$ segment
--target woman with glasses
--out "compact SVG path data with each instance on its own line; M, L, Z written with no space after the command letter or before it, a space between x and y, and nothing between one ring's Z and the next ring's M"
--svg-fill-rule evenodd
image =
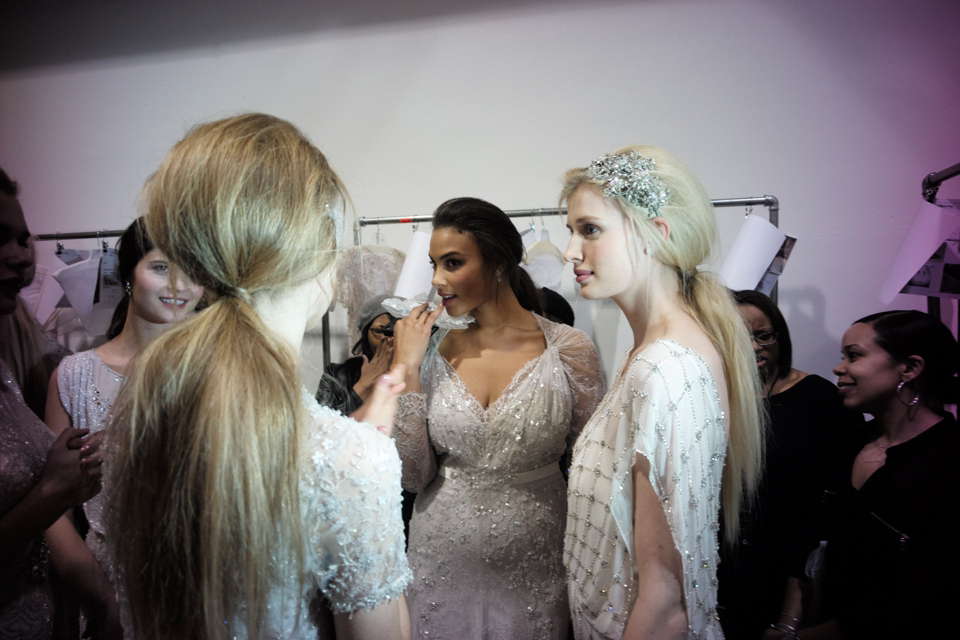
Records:
M388 371L393 357L393 329L395 321L382 306L382 302L392 296L388 294L381 294L367 299L359 309L356 324L361 336L352 349L353 356L342 363L331 363L326 367L317 392L317 400L320 404L338 410L347 416L361 406L370 396L379 377Z
M838 437L849 430L854 417L844 411L837 388L822 377L792 368L792 345L788 327L782 314L770 298L758 291L746 290L733 294L750 333L764 400L770 419L764 462L764 474L756 502L740 514L741 531L737 546L721 545L721 562L718 570L720 617L725 635L730 638L757 639L771 623L777 621L782 594L788 580L792 553L815 510L824 486L824 470Z

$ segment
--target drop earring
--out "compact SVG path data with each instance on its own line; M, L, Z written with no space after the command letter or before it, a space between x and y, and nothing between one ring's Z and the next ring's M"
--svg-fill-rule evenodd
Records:
M131 282L127 281L124 286L124 292L126 296L131 297L132 295L132 291Z

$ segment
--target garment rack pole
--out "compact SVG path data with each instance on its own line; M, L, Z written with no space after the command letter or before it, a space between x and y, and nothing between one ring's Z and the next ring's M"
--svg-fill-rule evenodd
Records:
M774 196L767 195L760 197L717 199L711 200L714 207L731 207L764 206L768 207L769 221L775 226L779 227L779 200ZM432 215L419 215L421 216L365 217L358 218L355 227L356 233L356 244L360 245L359 229L365 226L385 224L412 224L432 221ZM504 212L509 218L525 217L534 217L544 215L566 215L566 208L542 208L538 209L510 210Z
M124 230L102 230L100 231L72 232L66 233L36 234L35 239L42 241L53 241L82 239L95 239L107 237L120 237L124 232Z
M720 199L711 200L714 207L738 207L765 206L768 210L769 222L779 228L779 201L775 196L766 195L761 197L755 197ZM354 227L354 241L357 246L362 245L361 229L366 226L386 224L414 224L432 221L432 215L420 215L418 216L365 217L357 218ZM539 209L509 210L504 212L509 218L547 216L552 215L566 215L566 208L541 208ZM328 314L325 314L322 330L322 342L324 370L330 362L330 335ZM771 297L776 304L778 297L778 285L775 285L771 293Z

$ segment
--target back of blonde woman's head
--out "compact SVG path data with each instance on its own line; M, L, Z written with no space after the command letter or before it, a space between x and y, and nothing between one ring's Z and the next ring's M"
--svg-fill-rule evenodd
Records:
M335 220L330 211L340 208L345 198L344 189L322 153L308 141L298 129L286 121L262 114L249 114L197 126L171 150L155 174L148 181L144 191L149 236L188 277L215 293L229 295L239 289L252 293L293 286L317 276L334 261L336 244Z
M266 632L268 592L281 580L300 579L303 551L299 505L299 448L303 407L294 349L262 322L256 308L284 290L332 272L337 246L337 213L347 198L342 185L323 155L292 124L267 115L248 114L196 126L171 150L143 190L147 229L156 247L166 254L176 268L211 292L211 306L158 337L144 352L115 406L109 432L113 459L108 479L108 535L115 547L121 584L130 604L136 638L233 638L238 619L252 638Z
M618 156L634 151L644 158L652 159L655 165L648 171L670 195L650 209L619 195L604 195L606 181L594 178L588 167L572 169L566 173L560 201L566 201L579 189L593 189L614 203L626 220L635 253L645 249L675 272L682 305L707 333L722 358L730 404L728 454L724 469L722 499L725 513L738 513L745 498L754 494L762 465L764 425L764 413L759 398L759 384L750 337L739 314L731 293L715 275L698 269L711 255L715 248L718 234L713 205L703 186L690 169L669 152L654 146L623 147L612 154ZM736 540L739 518L725 517L727 541ZM653 221L654 217L664 218L669 224L669 235L665 238Z

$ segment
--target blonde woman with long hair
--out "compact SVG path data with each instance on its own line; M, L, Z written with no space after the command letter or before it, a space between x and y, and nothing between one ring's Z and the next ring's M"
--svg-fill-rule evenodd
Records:
M754 489L762 452L762 411L758 402L758 381L749 337L729 292L715 276L698 269L715 246L716 226L712 205L696 177L672 155L656 147L624 148L567 173L562 195L568 206L567 222L572 236L564 257L573 264L582 297L589 299L612 298L626 316L635 340L607 394L575 445L571 469L565 551L575 638L722 638L716 610L717 529L721 495L726 513L738 513L743 496ZM727 521L728 540L736 540L737 520Z
M239 638L331 638L329 610L338 638L401 638L408 625L402 593L409 579L400 511L400 460L388 436L401 383L381 380L374 395L382 410L365 414L379 426L356 422L317 404L297 379L298 356L304 332L318 321L330 302L345 189L325 158L292 124L267 115L249 114L196 126L169 153L144 188L147 232L156 245L185 276L215 295L208 308L157 338L144 352L116 402L108 434L112 459L107 472L107 540L114 545L124 621L139 640ZM392 379L402 380L403 370L391 372Z

